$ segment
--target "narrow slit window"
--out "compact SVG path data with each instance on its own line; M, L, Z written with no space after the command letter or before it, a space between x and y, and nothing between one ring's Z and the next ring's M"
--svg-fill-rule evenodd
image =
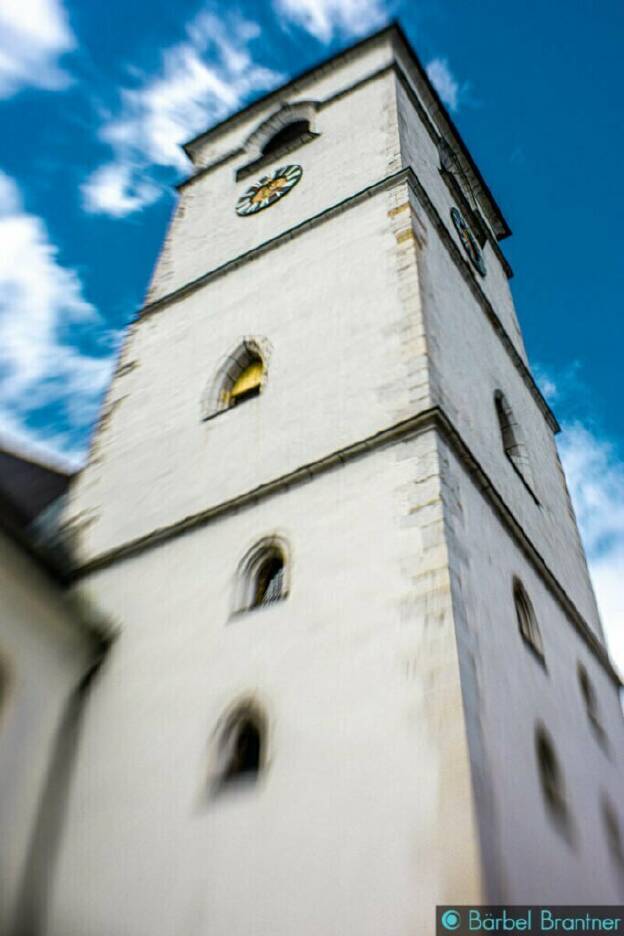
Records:
M284 600L288 596L290 584L290 551L286 542L276 536L270 536L255 544L241 561L237 571L234 599L235 613L243 613L259 608L264 608Z
M514 601L519 632L526 643L542 662L544 661L544 650L541 632L532 604L523 586L519 580L514 580Z
M263 560L256 574L253 607L267 605L280 600L284 597L284 561L282 555L276 552Z
M252 783L257 780L264 766L266 729L264 717L254 708L246 705L234 713L229 719L219 741L218 768L216 790L221 791L225 788L244 782Z
M558 823L568 823L568 814L563 777L559 763L552 742L544 730L540 728L536 734L536 753L539 776L544 799L549 812Z
M248 718L241 721L235 728L230 756L223 778L226 783L238 777L253 777L260 771L261 740L258 728L254 722Z
M598 702L594 686L588 674L587 670L583 664L579 664L577 671L580 691L582 696L587 716L594 730L599 734L602 740L604 734L599 713L599 709Z
M494 394L494 401L499 427L502 445L505 454L535 500L537 499L534 493L534 485L528 452L521 429L505 396L500 390Z

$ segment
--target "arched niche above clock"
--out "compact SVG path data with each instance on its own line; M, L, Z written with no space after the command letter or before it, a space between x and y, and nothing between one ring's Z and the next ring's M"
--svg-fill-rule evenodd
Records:
M316 138L319 134L316 125L317 101L301 101L294 103L284 103L269 117L260 123L246 139L244 145L246 162L236 170L236 181L242 179L252 174L261 167L284 156Z

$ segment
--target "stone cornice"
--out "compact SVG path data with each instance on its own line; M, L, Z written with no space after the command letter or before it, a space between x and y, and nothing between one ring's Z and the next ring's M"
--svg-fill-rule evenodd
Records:
M614 682L619 686L622 682L608 655L606 648L586 621L515 516L485 470L449 418L440 407L434 407L272 480L219 504L190 515L175 523L162 527L105 552L74 569L71 575L74 582L90 574L206 526L215 521L349 463L370 453L435 428L449 444L514 541L522 551L561 608L568 620Z

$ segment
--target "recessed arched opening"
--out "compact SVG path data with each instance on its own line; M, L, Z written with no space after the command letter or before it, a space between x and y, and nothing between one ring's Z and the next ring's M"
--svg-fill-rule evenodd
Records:
M577 673L580 691L588 719L593 729L600 737L604 742L604 734L599 714L599 707L595 688L584 665L579 663L577 669Z
M244 782L253 783L258 779L265 765L266 759L266 738L267 730L265 717L255 704L246 703L238 706L228 717L220 733L218 743L218 760L216 789L220 791Z
M236 179L239 180L258 170L263 165L290 152L295 149L314 140L319 134L316 124L318 102L310 100L300 100L293 103L283 103L277 110L255 127L245 140L243 146L247 162L236 169Z
M229 387L224 388L224 399L228 408L238 405L259 395L261 391L264 374L264 365L258 354L252 354L244 368Z
M276 133L267 140L261 149L262 155L268 155L279 150L297 140L304 134L310 132L310 124L308 120L304 119L301 119L292 121L279 129Z
M231 750L222 781L228 782L241 777L253 777L260 772L262 743L261 734L258 726L253 719L246 717L240 720L232 731Z
M281 537L271 536L260 541L250 550L240 564L236 579L235 611L239 613L259 608L265 608L284 600L288 596L290 571L289 552L286 544Z
M520 580L516 578L513 583L513 592L516 615L519 632L526 643L542 662L544 661L544 650L541 632L532 604L525 589Z
M273 548L262 560L255 574L254 585L254 593L252 607L267 605L280 600L284 597L284 587L285 567L284 558L279 548Z
M502 445L505 454L535 499L532 474L526 445L523 437L521 428L515 417L512 409L505 396L501 391L497 390L494 395L494 403L499 426Z
M245 338L240 344L224 361L202 397L202 414L204 419L209 419L221 413L254 399L262 393L267 380L267 364L269 348L267 339Z
M559 823L568 823L568 813L565 794L565 788L563 776L553 743L543 726L536 729L535 746L538 771L544 801L550 816Z
M519 445L516 435L515 421L512 410L502 392L497 391L494 397L495 406L499 424L500 433L504 451L508 457L512 458L519 447Z

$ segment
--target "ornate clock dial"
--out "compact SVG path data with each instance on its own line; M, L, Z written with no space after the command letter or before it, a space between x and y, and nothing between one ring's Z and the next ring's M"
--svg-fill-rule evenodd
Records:
M482 276L486 276L486 268L482 253L478 243L467 224L461 213L456 207L452 207L450 213L455 227L457 231L465 251L473 265Z
M238 215L245 216L253 214L273 204L291 190L299 181L303 173L302 167L298 165L288 165L276 168L270 175L261 178L251 186L247 190L239 199L236 205L236 211Z

